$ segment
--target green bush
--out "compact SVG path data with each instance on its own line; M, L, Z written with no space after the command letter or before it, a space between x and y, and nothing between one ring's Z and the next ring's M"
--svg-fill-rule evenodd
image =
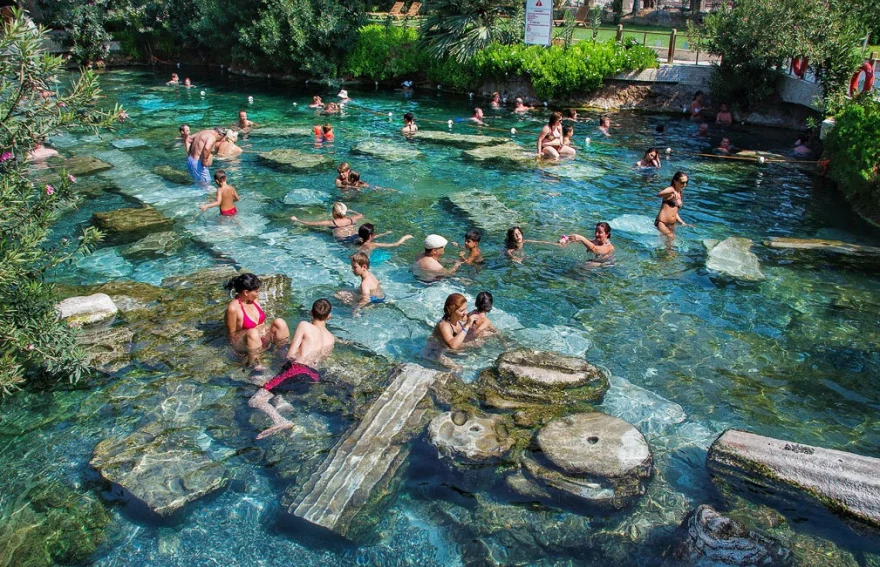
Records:
M429 59L423 50L417 48L418 33L415 28L372 24L361 28L353 49L345 61L344 72L350 75L377 80L409 76L424 69Z
M880 102L867 97L862 97L848 102L836 117L836 125L826 138L824 147L827 157L830 161L830 175L837 183L850 202L862 213L875 219L880 219L880 176L877 171L880 167L880 144L875 142L880 139Z
M44 30L35 28L19 12L0 32L0 113L0 294L5 299L0 305L0 392L7 393L23 382L26 375L36 374L75 382L86 370L81 351L76 347L74 331L57 318L52 286L44 281L45 274L59 264L89 250L101 236L94 228L86 229L78 239L60 238L48 241L50 228L61 212L75 205L74 178L61 172L41 177L38 183L28 178L27 153L49 135L69 126L107 126L123 116L119 108L112 112L103 112L95 108L101 97L95 75L87 72L66 87L59 85L57 77L63 62L61 58L46 53ZM57 88L57 95L46 95Z
M655 51L640 45L622 45L610 40L602 43L589 41L578 42L566 49L559 46L544 47L524 44L512 45L493 44L473 57L470 63L472 76L501 80L518 76L529 78L539 98L545 99L566 97L600 88L605 78L621 72L658 66Z

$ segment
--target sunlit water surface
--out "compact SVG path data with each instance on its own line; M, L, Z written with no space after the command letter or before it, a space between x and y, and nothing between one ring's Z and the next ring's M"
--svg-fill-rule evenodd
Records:
M599 141L594 115L575 129L579 156L568 163L520 168L494 167L463 159L459 149L405 141L398 133L403 112L413 111L421 128L449 130L445 121L470 115L469 98L423 89L415 93L348 89L355 100L341 116L329 117L336 130L336 143L317 148L309 137L248 137L242 157L222 164L242 198L235 220L220 219L215 208L202 215L196 206L207 198L203 188L171 185L149 174L156 164L185 168L185 153L175 142L178 125L186 121L194 128L232 125L240 107L260 126L311 126L326 120L307 107L314 93L333 100L337 88L270 84L223 77L195 77L196 89L157 88L167 78L143 72L112 72L102 77L108 102L121 102L132 118L113 133L74 133L54 140L62 153L98 156L116 167L99 178L120 187L90 198L61 221L55 236L74 232L96 212L147 201L172 218L187 244L163 261L133 259L123 246L105 246L55 276L62 283L88 284L123 279L159 284L164 278L222 264L291 276L294 298L301 306L356 283L346 263L351 249L335 242L329 233L292 224L287 217L327 218L331 204L340 199L395 238L409 233L416 237L401 247L376 254L374 270L391 300L352 319L349 308L336 304L331 329L341 337L397 361L416 361L449 292L494 293L497 325L515 343L585 356L614 375L604 410L635 422L649 439L667 488L693 507L716 497L704 467L705 449L727 427L880 457L877 421L880 282L870 271L775 253L760 243L769 236L822 237L878 245L880 234L856 218L837 192L820 186L810 166L748 163L697 156L720 138L694 139L695 124L675 117L614 114L613 138ZM93 559L96 565L452 565L462 561L453 530L428 511L432 501L443 498L467 507L432 468L431 449L419 446L401 495L377 529L381 542L357 548L318 543L272 526L281 491L271 471L233 454L225 458L237 481L220 495L191 504L184 522L161 526L118 503L111 506L113 534ZM105 437L130 431L136 416L85 415L80 406L101 393L77 391L3 402L3 419L23 435L0 439L0 460L11 487L35 477L51 477L79 490L98 492L97 476L88 463L94 445ZM583 247L528 246L521 266L502 257L503 226L486 232L481 246L488 262L480 269L465 269L454 279L429 286L417 282L408 270L426 234L436 232L461 243L465 231L482 223L453 206L446 196L475 189L496 196L530 239L551 240L571 231L590 236L597 220L611 221L617 261L612 267L590 269ZM287 146L350 162L375 189L345 193L333 187L334 169L298 174L277 172L260 163L254 153ZM731 236L751 238L766 280L745 284L707 271L704 240ZM680 228L672 253L667 251L651 225L660 203L655 195L678 169L690 175L681 217L694 226ZM490 135L503 136L531 149L545 113L519 117L505 111L489 111ZM736 146L790 155L794 133L735 127L728 133ZM394 162L350 152L353 146L372 139L421 150L417 159ZM674 149L659 174L643 174L630 168L648 146ZM501 351L493 343L460 359L468 381ZM591 564L594 553L566 551L556 558L548 550L546 559ZM654 562L662 550L645 545L632 564ZM126 148L119 140L146 139L148 146ZM476 128L457 121L453 132L478 133ZM305 314L293 307L282 316L293 322ZM660 122L668 127L665 135L653 131Z

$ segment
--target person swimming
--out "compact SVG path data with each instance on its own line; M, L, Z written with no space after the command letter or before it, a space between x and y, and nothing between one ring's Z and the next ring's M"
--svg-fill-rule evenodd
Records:
M610 242L611 230L610 225L606 222L600 222L596 224L594 235L594 239L590 240L585 237L578 234L572 234L564 235L560 238L559 243L562 247L566 247L569 243L578 243L582 244L591 252L595 255L595 260L606 261L611 259L614 253L614 245Z
M376 242L375 240L391 233L391 230L377 235L375 233L375 226L371 223L365 223L358 228L358 239L354 243L360 247L358 251L369 255L375 248L390 248L397 247L413 237L409 234L405 235L395 242L391 243L384 243Z
M291 216L290 219L296 222L312 227L322 227L331 228L335 239L345 242L354 242L357 238L357 233L355 227L357 221L363 218L362 214L349 210L345 203L337 202L332 206L331 213L332 217L330 220L312 221L301 220L295 216Z
M640 168L661 168L661 163L657 149L652 147L647 150L644 155L643 158L635 163L635 167Z

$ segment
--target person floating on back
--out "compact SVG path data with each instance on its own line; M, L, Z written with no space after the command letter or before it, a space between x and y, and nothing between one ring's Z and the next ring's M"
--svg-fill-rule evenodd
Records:
M326 327L326 322L330 318L332 307L328 300L323 298L314 302L310 312L312 322L302 321L298 324L288 352L288 360L277 375L263 385L249 401L248 405L265 413L274 424L257 435L257 439L262 439L286 429L292 428L294 424L282 416L277 409L269 403L273 396L272 391L286 381L299 376L307 376L313 383L319 380L319 373L314 367L330 355L335 344L335 338Z
M216 201L209 203L200 205L200 209L204 211L215 206L219 206L221 216L233 216L237 214L237 210L234 203L241 200L234 187L226 183L227 177L224 170L218 170L214 175L214 179L217 186Z

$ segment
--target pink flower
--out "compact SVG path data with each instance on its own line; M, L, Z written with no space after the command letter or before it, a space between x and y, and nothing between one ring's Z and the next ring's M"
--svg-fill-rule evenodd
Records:
M27 346L27 350L32 351L35 349L35 345L34 344L30 344Z
M60 102L59 101L58 106L62 108L66 107L66 103L62 102Z
M71 183L75 183L77 182L76 178L72 174L68 174L67 178Z
M3 153L0 157L0 163L7 161L12 158L12 153L8 151Z
M119 116L119 120L120 122L124 121L129 118L129 116L124 110L120 112Z
M46 194L49 195L53 195L55 191L55 189L51 184L47 184L45 188Z

